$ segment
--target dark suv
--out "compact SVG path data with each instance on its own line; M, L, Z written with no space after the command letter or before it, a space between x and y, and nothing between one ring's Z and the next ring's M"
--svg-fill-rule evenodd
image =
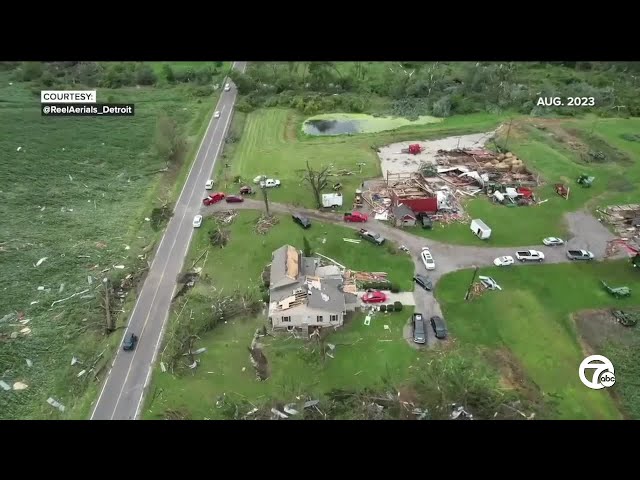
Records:
M445 339L447 336L447 329L443 319L439 316L432 316L430 320L431 325L437 339Z
M306 217L299 214L294 214L293 213L292 218L296 224L297 222L301 227L305 229L310 228L311 224L310 220Z
M138 337L134 334L133 333L128 337L126 337L123 343L123 350L128 351L134 350L138 340Z
M413 326L414 328L413 341L418 344L426 344L426 332L424 320L422 314L418 313L413 313Z

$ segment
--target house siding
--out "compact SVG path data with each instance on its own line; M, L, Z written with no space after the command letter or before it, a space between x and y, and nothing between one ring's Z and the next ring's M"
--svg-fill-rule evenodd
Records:
M323 322L317 322L317 314L311 315L304 314L294 315L287 315L283 312L277 314L272 314L271 319L273 328L286 328L290 326L297 327L319 326L323 327L338 326L342 326L344 321L344 312L336 314L334 313L321 313ZM330 322L330 316L335 315L339 318L334 322ZM292 318L290 322L283 322L281 317L288 317Z

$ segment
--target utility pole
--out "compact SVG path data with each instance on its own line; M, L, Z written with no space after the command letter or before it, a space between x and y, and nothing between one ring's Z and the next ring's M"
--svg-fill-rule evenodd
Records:
M468 301L470 295L471 289L475 281L475 279L479 269L476 265L473 276L470 283L464 298L465 301Z

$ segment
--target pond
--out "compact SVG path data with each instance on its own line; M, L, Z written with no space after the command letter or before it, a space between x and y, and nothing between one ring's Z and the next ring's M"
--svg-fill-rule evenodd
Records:
M412 121L402 117L380 117L364 114L324 114L312 117L306 120L303 124L302 129L305 134L317 136L337 135L367 133L373 133L391 130L410 125L420 125L441 122L443 119L427 116L422 116L417 119Z

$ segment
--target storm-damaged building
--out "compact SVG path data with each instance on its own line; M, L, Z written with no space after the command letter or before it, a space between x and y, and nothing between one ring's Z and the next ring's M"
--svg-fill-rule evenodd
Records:
M343 275L339 267L333 265L321 266L318 259L303 256L302 252L290 245L284 245L272 253L272 262L270 268L270 297L268 315L273 329L299 329L309 333L317 328L342 326L347 312L354 311L357 305L357 295L350 293L346 293L343 288L344 282Z

